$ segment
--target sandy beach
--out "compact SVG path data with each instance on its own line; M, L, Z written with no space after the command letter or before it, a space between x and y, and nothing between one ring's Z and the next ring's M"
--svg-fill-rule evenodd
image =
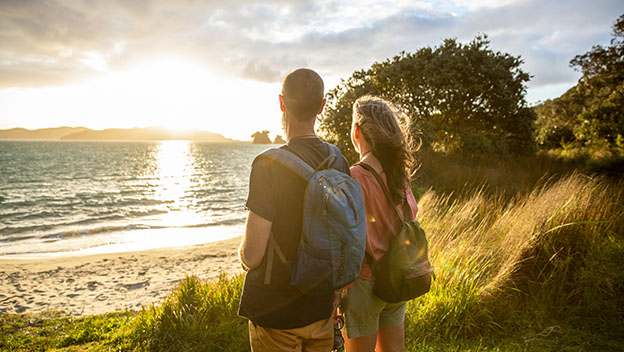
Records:
M223 241L180 248L169 248L132 252L38 259L0 259L0 313L32 313L47 310L63 311L76 316L98 314L128 309L137 310L142 306L160 302L185 275L195 275L202 279L214 279L222 272L234 275L242 272L237 256L237 249L240 241L240 237Z

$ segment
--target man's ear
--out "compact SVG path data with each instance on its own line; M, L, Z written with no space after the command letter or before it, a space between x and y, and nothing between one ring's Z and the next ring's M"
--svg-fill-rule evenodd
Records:
M282 112L285 112L285 105L283 96L280 94L279 96L280 108Z
M326 99L323 99L323 100L320 107L319 112L318 110L317 114L321 114L323 110L326 103Z

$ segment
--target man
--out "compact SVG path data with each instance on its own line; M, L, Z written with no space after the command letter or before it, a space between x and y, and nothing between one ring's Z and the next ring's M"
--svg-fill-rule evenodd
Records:
M248 267L238 314L249 319L250 340L252 351L328 351L332 349L334 320L332 316L334 295L332 291L320 290L304 293L290 285L290 275L287 268L275 257L270 264L265 255L270 232L289 263L295 262L301 237L304 196L306 181L282 165L262 159L254 162L250 177L249 193L246 205L249 210L245 234L240 247L240 259L244 267ZM314 132L316 116L321 113L325 103L323 81L317 73L309 69L298 69L285 76L279 98L283 125L288 143L283 148L294 153L315 169L330 155L329 145L319 139ZM348 163L341 157L333 167L348 174ZM264 283L268 264L271 275L270 283Z

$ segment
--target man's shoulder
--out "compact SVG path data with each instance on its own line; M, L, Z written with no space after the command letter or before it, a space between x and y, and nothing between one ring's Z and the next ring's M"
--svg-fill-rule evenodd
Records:
M301 161L314 169L326 158L333 154L337 154L338 158L334 164L334 168L349 174L349 167L348 162L339 148L332 144L324 141L318 138L296 141L296 143L288 144L279 147L268 149L256 156L251 167L258 169L270 169L274 171L280 172L288 167L281 164L278 159L285 159L278 155L280 153L289 153L289 156L295 156L295 160ZM293 158L290 158L292 163Z
M284 157L287 155L280 155L280 153L286 153L289 151L282 147L277 148L277 147L266 150L255 157L252 163L252 174L266 175L268 178L290 173L284 172L290 168L284 165L289 163L284 161Z
M271 148L266 150L255 156L255 157L252 163L252 167L262 166L266 166L274 164L274 160L275 158L271 156L271 154L275 154L275 152L281 150L285 150L282 145L282 147L277 148Z

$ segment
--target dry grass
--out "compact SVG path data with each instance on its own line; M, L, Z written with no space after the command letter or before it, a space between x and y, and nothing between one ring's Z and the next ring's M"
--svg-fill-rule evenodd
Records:
M624 182L613 183L602 178L573 173L557 180L545 181L527 195L509 198L504 193L490 194L480 187L470 195L465 193L459 198L439 194L429 189L420 200L420 219L429 236L431 257L436 268L437 277L434 290L428 295L411 303L408 310L408 330L415 344L425 339L469 337L489 333L508 333L516 329L540 329L556 322L567 321L589 313L596 314L597 310L608 319L621 320L623 310L615 305L619 297L624 294L624 265L620 259L624 252Z

